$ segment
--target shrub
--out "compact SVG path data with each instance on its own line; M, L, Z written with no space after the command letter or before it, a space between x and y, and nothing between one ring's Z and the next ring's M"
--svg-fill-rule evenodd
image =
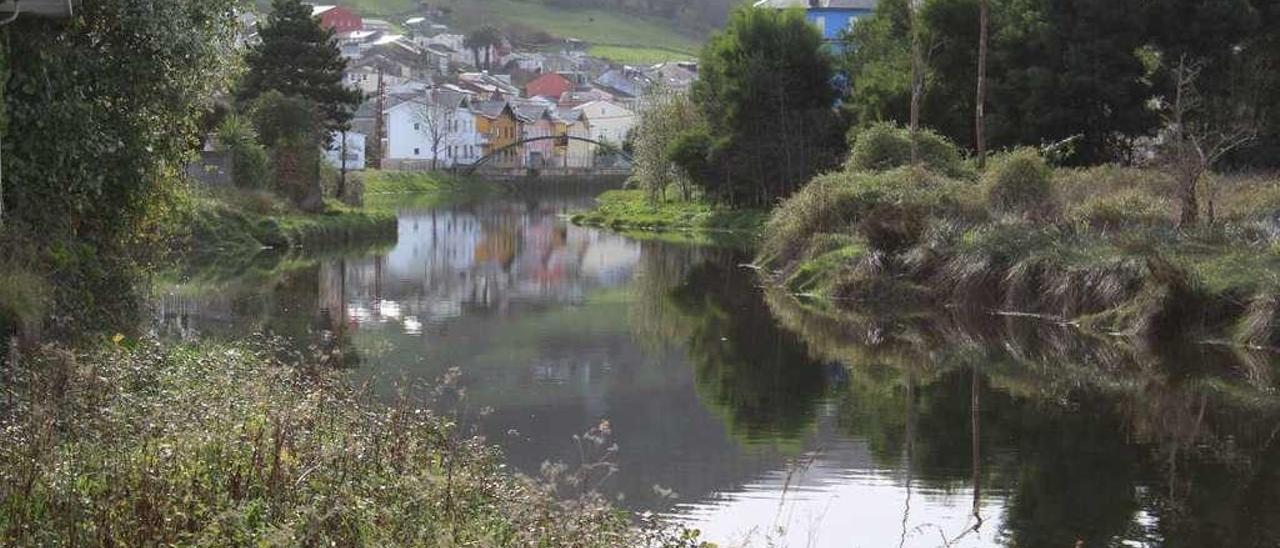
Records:
M996 158L991 169L984 176L983 181L987 191L988 206L999 212L1036 216L1047 214L1053 205L1052 170L1037 150L1023 147Z
M688 129L678 135L667 145L666 156L667 160L695 182L704 179L709 168L708 160L713 144L713 140L706 128L701 126Z
M268 176L268 157L264 147L259 142L256 130L243 118L237 115L227 115L218 127L216 136L218 144L230 153L233 166L233 182L237 187L247 189L258 189L264 187Z
M1074 223L1098 230L1110 230L1166 224L1170 222L1172 213L1167 200L1160 200L1133 187L1113 194L1096 196L1070 208L1067 214L1068 219Z
M908 165L911 159L911 135L909 130L887 122L880 122L850 136L851 149L846 168L853 171L884 171ZM962 176L964 172L960 151L948 139L930 130L924 129L919 132L916 139L922 161L928 170L954 177Z
M948 217L962 214L965 209L964 184L907 167L882 173L840 172L819 176L777 208L766 226L761 252L761 262L778 266L791 262L809 245L810 239L819 234L855 232L865 238L875 249L893 253L918 242L932 216Z

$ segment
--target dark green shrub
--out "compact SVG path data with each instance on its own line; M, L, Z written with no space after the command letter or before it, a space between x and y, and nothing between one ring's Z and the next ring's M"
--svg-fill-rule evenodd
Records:
M260 189L266 185L268 174L268 158L265 148L259 143L257 133L251 124L238 115L229 115L223 119L217 130L217 141L231 156L233 167L233 182L237 187L247 189Z
M667 160L681 170L691 179L696 182L704 179L709 169L709 158L713 143L713 139L705 127L695 127L686 130L677 135L667 146L666 155Z
M911 135L909 130L887 122L880 122L850 136L851 149L846 168L855 171L884 171L911 164ZM921 129L916 138L922 163L931 171L957 177L964 175L962 158L958 148L946 138L928 129Z
M1023 147L995 158L992 168L983 176L989 206L998 212L1037 216L1048 213L1053 206L1052 170L1036 149Z

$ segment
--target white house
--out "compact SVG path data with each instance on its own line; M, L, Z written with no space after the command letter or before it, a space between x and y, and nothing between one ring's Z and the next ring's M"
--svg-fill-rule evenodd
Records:
M638 117L636 113L618 104L608 101L596 100L576 106L574 110L582 112L590 119L590 138L600 141L604 141L619 146L638 122Z
M350 171L363 170L365 166L366 135L358 132L349 131L345 133L346 139L346 148L345 152L346 162L346 169ZM343 132L333 132L331 144L325 155L327 162L334 167L339 169L343 168Z
M471 164L483 156L484 137L478 133L470 106L471 97L467 94L435 88L386 109L387 152L386 159L401 169L438 169Z

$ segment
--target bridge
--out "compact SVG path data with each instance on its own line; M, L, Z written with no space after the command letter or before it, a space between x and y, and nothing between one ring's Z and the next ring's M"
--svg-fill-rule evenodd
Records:
M566 146L572 141L587 142L607 150L620 156L629 163L634 164L633 158L616 146L593 139L570 135L557 135L555 136L544 136L525 138L492 151L475 162L464 168L464 175L473 175L476 170L504 152L510 150L515 149L529 143L542 141L555 140L559 146Z

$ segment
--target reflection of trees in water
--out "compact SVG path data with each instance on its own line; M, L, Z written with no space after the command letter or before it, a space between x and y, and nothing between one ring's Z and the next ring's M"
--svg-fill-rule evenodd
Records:
M814 355L847 364L850 379L836 399L841 427L868 441L877 460L896 464L913 440L913 458L905 464L927 485L946 490L980 478L986 490L1007 496L1008 509L1001 528L1009 545L1018 546L1108 546L1123 538L1155 539L1171 546L1273 546L1280 541L1280 471L1276 470L1280 409L1270 382L1271 357L1228 348L1199 345L1147 347L1116 339L1094 339L1069 330L1023 320L985 316L834 316L810 311L785 294L769 292L766 300L783 325L800 334ZM970 412L977 412L980 436L971 436ZM1151 517L1139 523L1139 510Z
M749 441L794 441L813 424L818 401L825 396L827 380L823 366L808 359L805 347L795 335L777 328L754 285L754 276L737 266L749 259L732 250L684 247L649 242L643 252L636 282L637 303L632 313L632 325L639 338L655 346L667 341L682 342L693 365L697 390L704 404L712 406L723 418L731 434Z

